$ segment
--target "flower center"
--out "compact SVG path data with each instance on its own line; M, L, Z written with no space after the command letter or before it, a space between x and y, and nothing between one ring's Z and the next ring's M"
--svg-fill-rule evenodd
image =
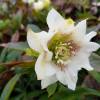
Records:
M54 52L55 58L54 56L55 60L59 61L60 60L66 61L65 60L69 59L70 55L70 50L68 45L66 44L68 43L61 43L60 41L60 45L59 43L55 48Z
M62 68L63 67L67 64L69 63L71 57L75 56L77 52L79 49L79 47L74 41L71 37L70 35L72 34L68 35L64 34L55 34L57 35L53 36L51 40L49 41L48 46L49 50L53 52L53 54L52 61L57 65Z

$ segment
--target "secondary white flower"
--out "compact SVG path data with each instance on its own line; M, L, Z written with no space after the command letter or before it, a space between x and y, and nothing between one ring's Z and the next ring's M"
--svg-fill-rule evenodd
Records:
M60 81L62 84L67 85L70 89L74 90L76 86L76 84L78 77L78 71L82 68L84 68L89 71L94 69L90 65L89 61L89 57L92 52L96 50L100 47L97 43L91 42L90 43L90 39L96 35L96 32L93 31L88 34L86 34L86 20L84 20L80 22L76 25L74 25L74 23L71 19L67 20L64 19L56 10L52 9L49 13L47 17L47 23L49 27L49 31L48 33L43 31L39 33L36 33L29 29L27 35L27 40L30 47L35 50L39 52L40 54L37 60L35 65L35 69L37 76L38 80L42 80L41 81L42 88L46 88L47 86L56 82L56 81Z
M44 8L49 6L50 2L50 0L38 0L38 1L33 3L33 8L36 10L42 10Z
M32 0L23 0L23 2L27 3L33 6L33 8L37 11L42 10L44 8L49 6L50 4L50 0L36 0L38 1Z

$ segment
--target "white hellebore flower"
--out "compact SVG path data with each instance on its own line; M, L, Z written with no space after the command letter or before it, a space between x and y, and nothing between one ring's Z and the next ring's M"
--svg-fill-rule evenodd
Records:
M37 11L42 10L44 8L48 7L50 4L50 0L36 0L38 1L32 0L23 0L24 3L27 3L33 6L33 8Z
M42 10L44 8L49 6L50 2L50 0L38 0L38 1L33 3L33 5L34 9L38 11L38 10Z
M42 80L41 81L42 88L46 88L47 86L56 82L59 81L63 84L68 86L69 89L75 90L76 85L78 77L78 71L84 68L89 71L94 69L90 65L89 61L89 57L92 52L96 50L100 47L99 44L92 42L90 42L90 39L94 37L96 34L97 33L93 31L88 34L86 34L86 20L84 20L80 22L76 25L75 26L73 22L71 19L67 20L64 19L56 10L52 9L49 13L47 17L47 23L49 28L49 32L48 33L43 31L39 33L36 33L29 29L27 35L27 40L30 47L35 50L39 52L40 54L37 60L35 65L35 69L37 76L38 80Z

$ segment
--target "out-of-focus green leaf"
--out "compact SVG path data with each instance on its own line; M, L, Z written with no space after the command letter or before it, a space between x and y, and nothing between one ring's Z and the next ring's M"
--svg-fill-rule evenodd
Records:
M5 69L5 67L1 65L0 66L0 73L4 71Z
M42 95L42 91L32 91L34 92L30 92L26 95L30 98L31 98L39 96L41 93Z
M19 79L21 75L22 74L16 74L6 85L3 90L1 96L0 100L9 100L10 95L14 88L14 87Z
M53 84L49 86L48 86L47 90L48 94L49 97L54 94L57 88L57 83Z
M81 3L81 4L83 7L85 9L90 7L90 1L88 0L82 0Z
M27 51L25 50L29 47L27 43L25 42L19 42L15 43L8 43L6 47L12 49L24 51Z
M9 99L12 100L21 100L23 97L24 93L21 94L16 96L15 96Z
M82 13L77 13L77 15L79 18L80 19L86 19L87 18L92 19L96 19L96 17L92 15L90 14L92 13L86 12Z
M0 20L0 30L2 30L8 27L10 23L10 20L8 18L7 20L3 21L5 20Z
M90 75L92 75L95 79L96 81L100 83L100 72L92 71L91 70Z
M40 100L48 100L48 95L46 94L42 94L39 99ZM49 98L49 100L50 100L50 99Z
M8 53L5 59L7 61L5 62L10 62L11 61L12 62L16 60L19 60L21 57L22 52L21 51L13 50L9 50L12 51Z
M24 73L30 74L34 72L34 62L28 63L26 62L17 66L15 66L15 73L21 73L26 74Z
M2 52L1 53L0 58L0 62L6 62L19 60L21 57L21 55L23 51L18 49L14 49L12 46L13 49L9 48L4 48ZM17 47L16 46L16 48L17 48Z
M14 30L18 29L20 27L22 19L22 12L20 11L18 12L17 12L15 16L12 17L11 24L11 28Z
M39 27L33 24L28 24L27 28L31 28L34 32L40 32L41 30Z
M8 8L6 3L0 3L0 14L4 14L8 12Z
M52 100L59 100L57 99L61 100L66 100L67 97L67 100L82 100L82 98L86 95L92 95L99 96L100 98L100 91L99 91L92 89L84 87L79 87L74 91L70 90L65 87L61 85L59 89L55 94L56 95L54 95L49 99ZM64 99L62 99L62 98L63 98Z
M0 62L3 62L5 60L7 53L8 49L6 48L4 48L1 53L0 56Z

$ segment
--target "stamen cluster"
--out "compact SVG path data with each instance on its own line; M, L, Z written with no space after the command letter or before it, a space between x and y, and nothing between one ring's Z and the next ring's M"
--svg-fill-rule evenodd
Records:
M71 40L63 43L61 41L57 46L56 45L53 53L54 54L53 57L54 55L53 61L58 65L63 66L61 65L66 65L70 60L70 59L73 55L74 57L79 48L76 43L75 44L73 40Z

